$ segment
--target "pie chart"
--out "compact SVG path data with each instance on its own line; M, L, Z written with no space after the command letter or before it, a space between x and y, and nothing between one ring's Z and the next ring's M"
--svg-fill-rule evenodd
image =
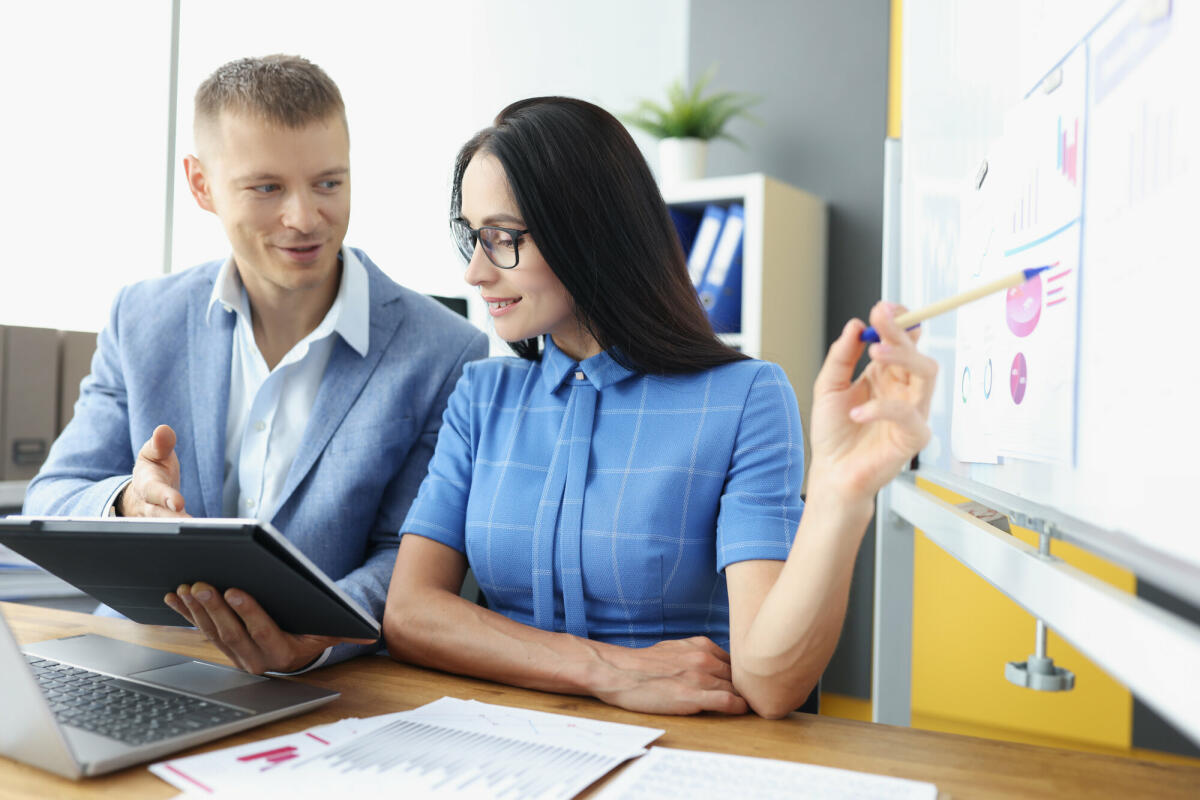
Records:
M1027 366L1025 356L1021 353L1017 353L1013 361L1010 373L1010 388L1012 397L1015 404L1020 405L1024 398L1027 386Z
M1039 274L1018 286L1008 289L1006 296L1006 318L1009 329L1018 337L1025 337L1031 334L1036 327L1039 320L1042 306L1042 282Z

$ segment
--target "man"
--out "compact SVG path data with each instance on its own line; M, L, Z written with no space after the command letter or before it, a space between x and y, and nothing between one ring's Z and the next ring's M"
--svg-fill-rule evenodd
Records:
M251 516L270 521L357 601L381 618L402 520L427 470L446 402L466 362L486 355L486 336L434 301L394 284L361 251L342 246L350 210L349 138L342 97L323 70L300 57L270 56L226 63L203 83L195 96L195 154L183 160L188 184L199 206L219 217L233 250L230 258L124 288L117 296L74 414L25 496L26 515ZM283 633L247 593L232 588L222 594L203 581L167 594L166 603L198 627L247 672L294 672L368 651L371 643Z

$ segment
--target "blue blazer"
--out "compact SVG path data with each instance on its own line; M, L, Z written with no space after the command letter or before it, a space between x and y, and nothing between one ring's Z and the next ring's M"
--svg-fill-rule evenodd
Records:
M270 522L371 613L381 620L399 538L399 529L427 471L448 398L467 362L487 356L487 338L481 331L434 300L397 285L361 252L355 249L369 276L370 340L365 358L337 337L304 436ZM185 510L195 517L221 516L234 314L205 315L221 260L124 288L117 296L71 419L25 495L25 515L95 516L102 513L110 496L131 474L136 455L157 425L168 424L175 430ZM374 649L344 644L334 650L327 663Z

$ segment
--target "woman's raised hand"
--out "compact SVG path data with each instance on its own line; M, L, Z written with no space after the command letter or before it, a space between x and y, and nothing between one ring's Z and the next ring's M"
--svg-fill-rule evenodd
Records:
M856 380L852 373L866 346L859 338L866 325L858 319L850 320L831 347L815 383L811 427L813 459L809 482L810 490L839 492L846 500L869 499L905 466L931 437L927 421L937 370L936 362L916 349L920 329L905 332L893 320L904 308L881 301L871 310L870 321L882 339L868 348L870 363Z

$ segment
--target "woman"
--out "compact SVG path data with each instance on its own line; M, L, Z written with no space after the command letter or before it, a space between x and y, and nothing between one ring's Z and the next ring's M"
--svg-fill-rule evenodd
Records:
M469 363L449 402L430 470L404 525L385 615L385 639L393 658L539 690L591 695L630 710L678 714L712 711L780 717L799 705L819 679L840 633L855 554L873 510L873 496L923 445L935 366L891 320L892 307L877 305L870 319L883 336L864 375L852 382L863 322L851 320L833 345L814 389L812 461L806 507L800 499L803 455L796 398L778 365L748 359L718 342L697 300L672 225L649 169L623 126L601 108L568 98L536 98L512 104L461 149L453 176L452 225L468 264L465 277L485 298L497 331L521 357ZM457 595L469 564L488 602L487 610Z

